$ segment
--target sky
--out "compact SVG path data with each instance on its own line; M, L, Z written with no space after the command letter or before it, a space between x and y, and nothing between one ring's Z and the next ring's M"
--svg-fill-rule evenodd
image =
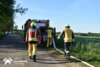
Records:
M28 8L28 12L27 10L26 13L22 15L18 14L18 12L15 16L15 19L14 19L16 26L17 24L19 29L21 29L22 25L24 25L25 21L30 18L31 19L45 19L45 20L49 19L50 21L50 26L55 27L56 27L57 32L58 31L62 31L63 30L65 26L70 25L71 29L75 32L79 32L86 33L91 32L96 33L100 33L100 28L99 30L100 24L100 0L16 0L16 4L15 6L19 4L20 3L22 7L27 8Z

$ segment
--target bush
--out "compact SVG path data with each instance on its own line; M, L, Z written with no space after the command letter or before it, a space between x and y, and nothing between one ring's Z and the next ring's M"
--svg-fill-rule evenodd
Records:
M2 32L0 32L0 39L2 39L3 38L5 34Z

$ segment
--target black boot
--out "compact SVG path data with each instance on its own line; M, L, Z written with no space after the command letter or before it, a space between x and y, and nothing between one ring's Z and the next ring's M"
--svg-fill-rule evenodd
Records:
M32 59L32 56L29 56L29 59Z
M33 55L33 61L36 62L36 55Z
M64 56L67 56L66 52L64 52Z
M68 52L67 54L69 61L70 59L70 52Z

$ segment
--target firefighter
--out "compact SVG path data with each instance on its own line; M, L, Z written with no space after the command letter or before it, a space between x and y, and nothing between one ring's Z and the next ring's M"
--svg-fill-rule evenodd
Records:
M65 28L62 33L58 36L58 40L63 34L64 36L64 55L66 55L70 56L70 52L68 51L70 51L70 47L74 39L74 35L72 30L71 30L69 25L67 26L65 26Z
M30 27L27 32L26 37L26 41L28 41L28 52L29 58L33 60L35 62L36 62L36 58L37 48L37 31L35 22L31 22Z
M47 30L47 48L52 44L53 34L53 28L49 26Z

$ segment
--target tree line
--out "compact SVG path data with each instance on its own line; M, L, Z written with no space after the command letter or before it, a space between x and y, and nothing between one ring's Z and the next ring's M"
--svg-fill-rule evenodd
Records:
M100 33L95 33L89 32L87 33L74 33L75 35L82 36L87 36L96 37L100 37Z
M21 15L24 14L27 9L28 8L24 8L20 6L20 5L19 3L16 7L15 5L16 1L14 0L0 0L0 33L2 33L8 31L12 31L13 30L14 18L16 13L20 13ZM17 8L14 8L15 7Z

